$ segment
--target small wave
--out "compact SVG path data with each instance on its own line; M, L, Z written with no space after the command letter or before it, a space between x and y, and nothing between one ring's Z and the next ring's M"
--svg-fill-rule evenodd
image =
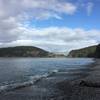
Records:
M68 74L68 71L62 70L54 70L50 72L49 71L48 77L49 77L62 74Z
M19 89L25 87L30 86L34 84L33 81L28 81L30 82L17 83L8 85L0 86L0 93L12 90Z
M60 71L56 69L54 70L50 71L49 70L48 75L55 73L58 73Z
M30 80L26 82L20 83L11 84L7 85L0 86L0 93L14 90L26 87L34 85L34 84L43 78L47 77L49 75L44 74L46 75L42 75L30 76Z
M32 86L33 85L42 79L45 78L51 77L51 76L56 74L59 73L59 70L53 70L49 72L44 74L45 75L39 75L31 76L29 77L29 81L24 82L20 83L9 84L1 86L0 87L0 93L5 92L12 91L13 90L20 89L26 87Z

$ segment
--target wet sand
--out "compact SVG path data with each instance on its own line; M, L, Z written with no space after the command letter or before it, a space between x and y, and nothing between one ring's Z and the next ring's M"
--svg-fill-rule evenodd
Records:
M69 81L65 81L58 83L58 88L62 91L62 95L61 97L63 98L57 100L100 100L100 59L96 59L95 62L96 60L95 64L92 65L91 68L92 71L90 71L88 76L74 81L68 82Z
M77 77L71 80L66 79L66 77L67 73L61 74L57 77L52 76L45 78L44 78L40 80L35 84L31 86L18 89L12 91L6 92L0 94L0 100L100 100L100 87L88 86L86 84L82 84L84 83L83 81L90 84L91 82L94 83L100 82L100 60L98 59L96 59L94 64L90 65L88 65L86 69L83 69L72 72L71 75Z

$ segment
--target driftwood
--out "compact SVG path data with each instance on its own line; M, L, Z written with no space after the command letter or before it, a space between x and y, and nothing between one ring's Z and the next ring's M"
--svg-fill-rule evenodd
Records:
M91 87L100 88L100 82L95 82L82 80L79 84L81 86Z

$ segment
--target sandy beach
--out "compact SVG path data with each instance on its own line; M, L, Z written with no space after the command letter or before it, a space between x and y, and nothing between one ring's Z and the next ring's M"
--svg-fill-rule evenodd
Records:
M67 74L62 75L63 77L64 78L58 77L54 78L54 77L43 78L43 79L36 82L36 86L35 84L31 86L27 87L19 88L15 90L7 92L4 92L0 94L0 100L100 100L100 59L95 59L95 63L92 64L87 66L87 69L82 70L74 72L74 74L78 76L79 74L79 78L77 78L73 80L66 80L66 76ZM65 76L65 81L64 79Z

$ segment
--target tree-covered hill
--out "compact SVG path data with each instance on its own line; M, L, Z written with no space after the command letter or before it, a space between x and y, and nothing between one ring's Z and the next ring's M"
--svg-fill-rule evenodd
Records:
M10 47L4 48L0 48L0 57L44 57L48 56L48 52L42 49L36 47L30 46L18 46L16 47Z
M100 55L100 45L95 45L93 46L92 46L80 49L76 50L73 50L69 52L68 57L98 57L99 59Z

